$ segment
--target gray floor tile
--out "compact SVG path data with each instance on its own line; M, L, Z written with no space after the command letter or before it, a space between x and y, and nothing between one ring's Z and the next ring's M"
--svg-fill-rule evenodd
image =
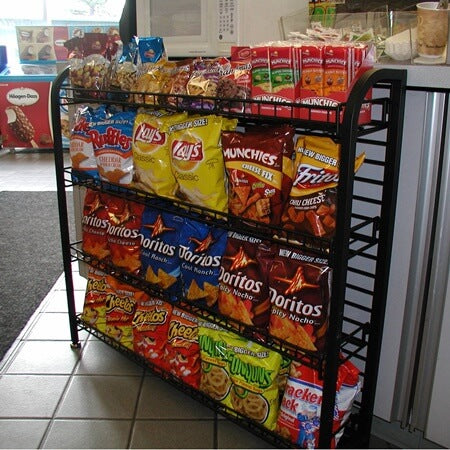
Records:
M135 408L141 381L141 377L127 376L91 376L77 375L72 378L68 389L56 414L56 418L86 418L109 419L129 419L133 418Z
M79 358L79 351L71 348L69 341L26 341L21 346L12 362L7 369L5 373L14 374L12 373L33 374L70 374L72 373Z
M142 419L211 419L215 416L211 410L165 382L153 376L147 376L144 381L137 411L137 418Z
M235 448L258 449L266 449L275 448L271 444L239 426L238 425L227 420L218 420L217 438L218 448Z
M54 289L51 294L44 306L42 312L50 313L53 312L59 313L63 313L67 314L68 312L67 300L66 291L62 290L58 291ZM74 290L75 304L75 308L77 313L81 313L83 308L84 303L85 291Z
M127 420L55 420L51 427L42 448L61 449L75 449L127 448L132 422Z
M5 419L0 421L0 448L5 449L25 449L38 448L48 426L50 420L25 420Z
M98 340L89 340L83 350L81 359L75 374L82 375L90 374L88 375L132 375L139 376L143 374L143 369L113 348Z
M63 313L40 313L35 323L28 334L25 336L27 340L70 340L69 318L67 314Z
M174 449L195 448L214 448L214 421L210 420L182 420L178 421L168 420L145 420L143 421L136 421L133 432L130 448L134 449L143 448L170 448Z
M4 418L25 417L48 418L52 416L62 393L69 378L67 376L21 375L3 375L0 379L0 412L0 417Z

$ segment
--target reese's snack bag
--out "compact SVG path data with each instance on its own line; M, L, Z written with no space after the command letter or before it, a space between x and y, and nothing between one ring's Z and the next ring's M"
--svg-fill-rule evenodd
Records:
M243 324L264 328L268 325L270 313L270 303L268 289L268 273L274 254L274 248L261 239L231 231L230 230L220 270L218 306L220 313Z
M124 185L131 185L133 170L132 145L131 147L133 126L135 117L135 111L114 113L103 120L101 119L94 122L89 132L93 147L101 180L115 184Z
M132 144L132 149L134 166L133 187L147 192L154 193L160 196L173 198L177 190L177 182L172 172L168 142L166 134L162 129L163 124L168 120L185 117L184 112L174 115L168 112L157 110L155 111L138 111L134 124Z
M290 372L284 393L276 426L276 431L285 438L290 440L297 446L301 448L317 448L319 439L320 420L323 391L323 380L317 370L306 366L294 360L291 365ZM335 448L344 430L342 426L346 421L350 413L353 402L360 389L359 371L350 361L346 361L338 368L338 378L336 384L336 398L335 411L333 419L333 432L337 432L332 440L330 448Z
M188 301L193 302L197 305L213 308L217 302L219 294L219 279L221 260L224 253L227 239L227 231L223 229L214 227L207 224L189 219L185 219L184 225L181 231L179 246L179 254L181 262L181 273L183 281L183 288L184 298Z
M331 237L335 235L336 219L336 188L339 177L339 163L340 145L334 142L331 138L315 136L305 136L304 139L299 139L297 143L294 178L289 198L283 213L282 224L284 229L301 231L316 237ZM366 155L362 154L355 159L355 173L363 162Z
M197 389L198 389L200 381L200 353L198 341L198 321L197 317L182 310L174 306L172 312L167 338L167 343L165 349L165 359L171 373L180 379L185 383Z
M99 120L105 115L105 111L104 107L100 107L96 110L87 106L80 106L77 110L74 116L74 124L70 134L69 152L72 166L72 176L75 180L79 177L87 176L98 179L99 175L95 156L93 148L91 136L89 132L92 126L94 121Z
M107 230L108 248L109 246L111 257L111 262L116 266L130 273L138 273L141 266L140 255L141 238L140 233L141 224L144 207L142 204L111 195L108 202L108 210L109 222Z
M107 206L109 197L108 194L87 188L84 201L82 223L82 250L87 253L101 260L107 258L110 254L108 243L107 233L109 220L108 210Z
M278 411L278 383L277 379L282 359L280 354L257 343L248 340L229 331L225 331L214 325L201 322L199 329L199 339L202 361L202 375L200 389L231 408L238 413L260 423L269 429L274 430Z
M168 291L172 300L176 300L181 287L180 280L180 261L178 251L178 246L180 237L180 233L183 226L183 217L165 212L146 206L143 212L140 231L141 237L141 248L140 255L142 267L142 274L146 280L162 289Z
M331 287L331 270L324 259L308 254L296 249L280 247L270 269L269 276L269 286L271 309L269 331L272 335L295 345L303 349L311 351L322 350L324 345L324 340L328 325L329 303Z
M132 323L133 329L133 343L134 351L145 358L150 362L163 369L167 370L167 365L164 359L164 349L166 344L172 310L172 306L168 303L160 299L151 296L150 298L138 299L135 312Z
M223 212L227 212L227 195L224 162L220 141L222 129L233 129L237 125L237 120L230 120L214 115L207 116L194 116L183 121L174 123L168 127L169 137L169 147L171 158L172 169L179 186L177 197L198 206Z
M107 282L110 287L107 292L106 299L106 334L117 342L133 351L133 319L136 308L136 304L138 300L143 301L148 300L148 296L145 292L141 291L134 287L119 281L115 278L111 276L107 276Z
M89 325L104 333L106 328L106 298L109 287L107 280L107 275L101 271L91 266L89 266L83 311L81 315L82 320Z
M280 223L283 200L282 192L283 182L283 155L284 137L266 133L266 131L246 133L229 131L222 133L222 143L226 169L228 177L229 191L228 204L230 213L237 216L254 220L260 222L276 225Z

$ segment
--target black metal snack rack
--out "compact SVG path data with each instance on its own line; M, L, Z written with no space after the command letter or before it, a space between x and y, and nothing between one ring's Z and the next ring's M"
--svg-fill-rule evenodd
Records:
M387 294L396 202L406 85L406 70L374 69L364 73L356 83L345 104L324 107L283 103L283 110L290 106L292 112L291 117L281 117L276 113L281 104L243 100L254 105L270 104L274 111L273 116L229 112L232 100L208 98L208 109L202 110L196 107L194 113L217 114L237 118L240 125L289 122L299 133L329 136L341 145L337 207L336 233L333 239L313 238L296 233L285 236L283 243L312 251L327 258L333 273L329 321L325 350L321 352L309 352L238 323L239 333L319 370L323 377L323 391L319 448L330 448L338 368L345 359L352 359L361 370L363 388L339 445L348 448L368 447L371 428ZM110 103L128 107L153 106L129 102L130 93L117 96L117 92L73 89L67 84L68 73L67 69L55 79L52 88L52 115L62 247L72 345L79 348L78 331L85 330L112 346L179 389L278 447L293 447L292 443L249 419L235 414L205 394L188 386L88 325L76 314L73 287L72 262L78 260L94 265L124 281L162 298L166 294L139 277L126 273L83 252L80 243L71 241L67 208L66 187L74 185L85 186L139 202L150 202L155 208L175 208L177 212L228 229L238 229L252 235L279 242L280 228L251 224L239 218L187 204L161 199L150 194L87 178L72 179L70 168L64 166L59 107L63 104ZM165 104L164 94L147 94L156 103L172 110L188 110L185 96L171 96L171 105ZM371 176L354 175L357 145L363 145L366 155L364 164L374 169ZM363 125L358 124L360 109L369 101L372 109L372 121ZM199 316L211 318L209 311L197 308L183 301L180 294L179 305ZM322 108L328 121L313 120L310 112ZM224 327L230 327L227 318L216 315L211 319ZM365 100L367 93L375 87L374 100ZM299 108L306 119L297 119Z

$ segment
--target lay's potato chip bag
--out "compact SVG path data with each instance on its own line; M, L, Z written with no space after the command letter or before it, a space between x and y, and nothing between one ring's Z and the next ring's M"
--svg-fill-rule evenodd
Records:
M132 143L133 160L134 164L133 187L147 192L156 194L165 197L173 198L177 190L177 182L172 172L168 142L166 134L162 129L163 124L168 120L172 121L186 117L185 113L172 114L168 112L160 110L151 111L149 110L138 110L134 124Z
M169 147L171 158L172 169L179 186L177 197L194 205L215 210L226 213L228 209L227 200L227 192L224 162L220 143L222 128L234 129L237 124L237 120L231 120L213 115L207 116L193 116L183 121L179 121L168 126L169 139Z

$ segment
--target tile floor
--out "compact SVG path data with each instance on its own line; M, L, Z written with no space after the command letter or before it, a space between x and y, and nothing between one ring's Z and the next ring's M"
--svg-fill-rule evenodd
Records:
M224 419L189 397L177 391L95 338L84 332L80 333L81 349L71 349L64 280L61 276L0 364L0 448L210 448L272 448L269 444L236 425ZM0 190L56 190L53 156L47 153L10 153L3 150L0 154ZM76 308L80 312L84 301L85 279L78 274L76 262L74 264L74 280ZM379 440L372 440L371 448L392 448L389 444Z

